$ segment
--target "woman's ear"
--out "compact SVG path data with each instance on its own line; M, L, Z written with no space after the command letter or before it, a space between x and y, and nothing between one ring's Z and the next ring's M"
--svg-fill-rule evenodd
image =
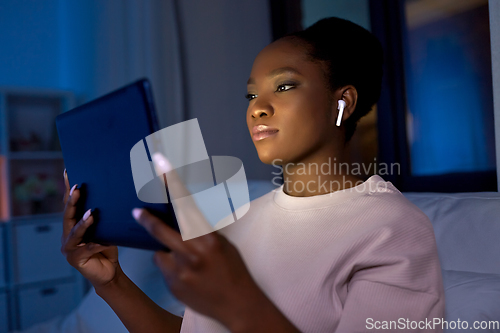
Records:
M339 105L338 101L342 99L345 103L345 107L344 107L341 121L344 122L351 116L354 111L356 107L358 95L357 91L355 87L351 85L347 85L337 90L337 94L334 94L339 97L334 104L336 109L335 108L334 119L337 119L339 111Z

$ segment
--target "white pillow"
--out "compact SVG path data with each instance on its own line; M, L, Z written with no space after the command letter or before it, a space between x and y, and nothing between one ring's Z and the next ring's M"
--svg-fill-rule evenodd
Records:
M474 330L473 325L475 321L493 321L500 322L500 275L460 271L442 270L446 304L445 317L445 321L467 321L468 326L467 331L473 332L474 331L487 333L488 332L500 332L500 329L480 329ZM448 328L444 332L466 331Z

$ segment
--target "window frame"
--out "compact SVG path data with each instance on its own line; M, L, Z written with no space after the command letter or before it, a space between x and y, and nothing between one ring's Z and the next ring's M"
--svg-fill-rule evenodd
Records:
M373 34L377 36L381 42L384 52L384 72L381 95L377 105L378 118L377 125L379 143L378 152L378 161L390 165L397 163L400 165L400 173L396 175L383 175L384 179L392 182L399 190L407 192L466 192L497 191L497 170L485 171L452 173L440 175L422 176L415 176L411 174L410 148L408 144L406 126L406 94L404 60L404 55L405 23L404 0L393 1L389 0L379 0L370 2L370 17Z

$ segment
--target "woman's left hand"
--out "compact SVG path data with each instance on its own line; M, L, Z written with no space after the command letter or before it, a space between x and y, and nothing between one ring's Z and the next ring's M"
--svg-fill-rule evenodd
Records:
M155 263L160 269L173 295L193 310L217 320L231 330L238 331L240 327L247 327L247 321L253 321L252 317L259 308L266 308L262 302L270 302L254 281L246 267L237 249L222 235L215 231L199 237L183 241L181 235L145 209L137 209L133 210L137 221L155 238L171 250L171 252L157 251L154 257Z

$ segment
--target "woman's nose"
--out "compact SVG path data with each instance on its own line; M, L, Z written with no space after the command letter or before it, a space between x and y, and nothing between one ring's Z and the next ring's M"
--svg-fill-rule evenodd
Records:
M274 113L272 106L267 103L264 103L257 101L256 102L253 106L251 112L251 116L254 118L259 118L267 116L272 116Z
M259 118L263 117L268 116L270 115L268 111L260 109L259 110L255 110L252 115L252 117L257 118Z

